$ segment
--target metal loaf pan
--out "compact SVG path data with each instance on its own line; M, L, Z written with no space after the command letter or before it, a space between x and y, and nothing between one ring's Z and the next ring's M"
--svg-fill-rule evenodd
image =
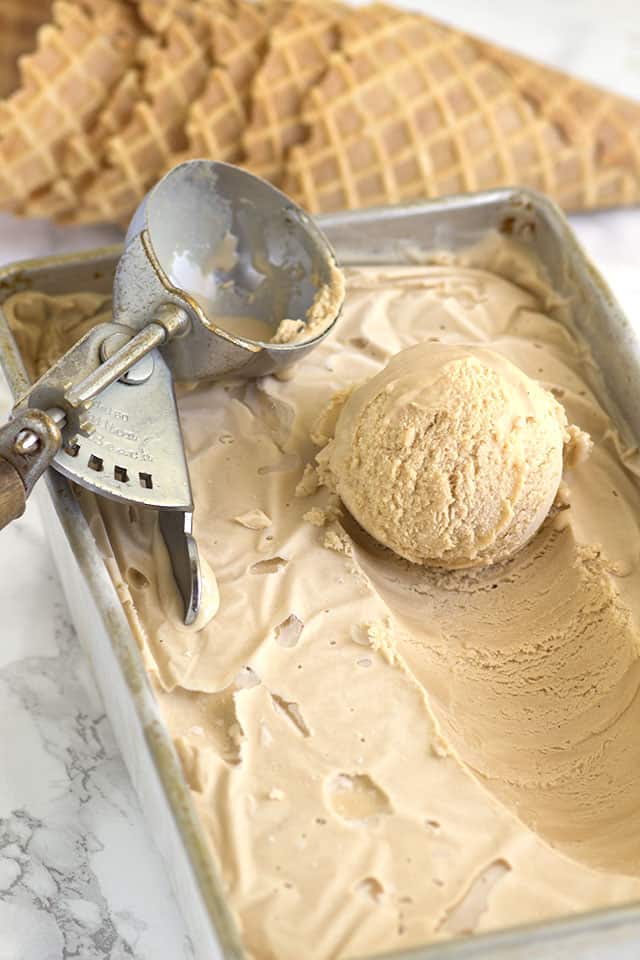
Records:
M168 732L155 703L135 640L115 590L67 480L50 470L46 482L35 488L73 620L90 657L114 733L165 862L198 960L240 960L244 955ZM331 215L320 220L342 264L405 263L441 250L457 251L481 241L491 230L513 235L530 248L548 274L558 295L567 300L567 321L588 342L602 374L607 396L602 398L620 428L637 443L640 439L640 343L607 287L578 244L562 213L549 201L530 191L506 189L405 206ZM386 954L384 960L571 960L636 960L640 941L640 903L615 909L595 911L549 922ZM82 290L109 292L120 251L119 246L77 255L39 259L10 266L0 271L0 359L14 396L19 395L29 381L1 307L5 299L18 290L33 289L53 294Z

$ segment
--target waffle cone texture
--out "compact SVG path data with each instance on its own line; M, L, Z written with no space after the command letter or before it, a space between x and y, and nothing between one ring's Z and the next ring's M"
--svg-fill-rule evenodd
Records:
M67 222L127 222L142 196L168 169L184 159L203 157L237 163L273 182L312 213L407 201L502 186L525 186L545 192L569 211L636 203L640 198L640 104L600 89L418 15L376 3L356 9L327 0L63 0L26 4L19 0L0 0L0 40L4 70L0 75L0 208L22 215L48 217Z

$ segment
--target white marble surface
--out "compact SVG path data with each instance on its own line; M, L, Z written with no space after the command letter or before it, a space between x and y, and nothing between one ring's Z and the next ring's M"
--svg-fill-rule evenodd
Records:
M191 957L190 947L161 864L149 836L115 744L84 655L73 630L35 507L29 507L24 517L0 535L0 960L126 960L182 960ZM640 14L636 0L539 0L535 4L514 0L413 0L412 4L438 17L640 99ZM640 324L640 210L573 217L578 234L611 285L631 319ZM21 223L0 215L0 263L112 241L118 234L111 230L65 230L37 223ZM0 382L0 413L8 407L7 387Z

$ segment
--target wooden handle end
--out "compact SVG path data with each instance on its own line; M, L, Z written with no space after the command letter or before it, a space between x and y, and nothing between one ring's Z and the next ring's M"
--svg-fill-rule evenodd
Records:
M17 471L7 460L0 458L0 530L24 513L26 502L25 490L21 479Z

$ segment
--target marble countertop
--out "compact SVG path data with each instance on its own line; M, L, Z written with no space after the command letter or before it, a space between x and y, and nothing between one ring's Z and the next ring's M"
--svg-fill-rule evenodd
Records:
M0 534L0 719L0 960L131 960L186 960L193 954L159 857L156 853L116 746L87 661L73 629L35 505L29 506L24 517ZM409 5L623 93L640 98L640 19L636 0L608 0L605 17L599 0L540 0L536 5L512 0L415 0ZM633 322L640 324L640 209L572 217L573 227ZM21 222L0 214L0 263L114 242L120 235L111 228L64 229L37 222ZM10 395L0 379L0 414L7 410Z

